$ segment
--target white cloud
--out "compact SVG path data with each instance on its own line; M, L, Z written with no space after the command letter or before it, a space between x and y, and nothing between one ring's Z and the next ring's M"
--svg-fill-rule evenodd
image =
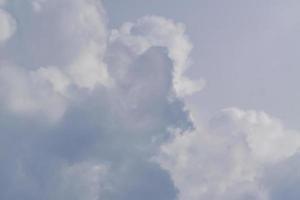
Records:
M56 67L49 67L45 68L40 68L37 70L32 72L32 76L33 75L35 79L39 80L40 82L47 81L51 84L51 89L53 89L53 91L60 94L64 96L67 96L68 90L67 92L69 85L70 87L71 82L70 78L65 75L61 70Z
M179 200L220 199L266 199L273 198L275 193L283 188L279 178L274 175L280 169L285 169L280 175L288 179L289 164L299 164L291 157L296 157L300 143L299 133L285 128L280 121L262 112L246 111L234 108L224 110L214 117L207 128L196 127L193 131L193 123L182 97L191 94L204 86L204 82L191 80L184 74L190 64L190 52L193 47L186 34L184 25L162 17L146 16L134 22L126 22L119 28L112 31L108 29L106 15L99 0L27 0L12 4L7 0L12 14L0 10L0 37L5 44L0 46L0 177L0 199L6 200L17 199L32 200L39 199L63 199L94 200L98 199L123 200L173 200L177 198L176 186L179 191ZM160 149L155 163L150 160ZM12 37L16 29L16 19L18 23L18 33ZM167 131L171 126L175 131Z
M106 86L111 86L113 81L109 74L108 74L106 62L105 64L103 60L102 61L100 56L97 52L97 48L89 48L91 49L87 49L79 55L78 59L76 59L74 63L68 68L67 72L70 77L71 77L72 81L77 87L86 89L93 90L98 84Z
M16 22L13 18L9 13L2 9L0 9L0 41L0 45L7 40L13 35L16 30ZM1 1L0 4L1 6Z
M30 113L38 114L37 110L43 110L44 115L49 113L50 118L57 120L61 118L68 107L68 102L77 97L71 90L87 90L92 91L99 87L115 87L115 79L119 79L120 71L126 71L131 62L153 47L159 47L167 49L167 53L173 64L171 78L177 96L185 96L201 89L204 85L204 80L194 81L187 78L184 74L189 65L189 56L192 46L186 34L184 25L161 17L151 16L145 17L134 23L127 22L117 30L113 30L108 40L105 14L101 4L94 0L88 1L78 0L74 1L67 0L63 1L35 1L31 3L38 3L43 11L33 14L36 24L25 27L19 37L18 45L8 47L7 63L16 66L15 71L24 71L23 78L28 79L26 88L38 87L42 93L46 93L47 99L52 99L51 106L45 106L44 100L29 92L19 92L20 88L14 88L15 83L8 83L11 91L16 91L4 96L4 101L9 102L16 96L9 96L18 93L21 98L27 101L17 104L10 104L15 112ZM27 51L17 53L22 45ZM43 24L50 24L46 32ZM25 23L27 19L19 19L20 23ZM29 79L34 78L39 81L34 83ZM69 6L68 12L65 12L65 5ZM13 81L12 77L8 78L6 82ZM37 87L30 84L41 84ZM29 41L35 41L33 46ZM60 9L54 9L59 5ZM57 107L54 106L57 101Z
M32 117L40 115L51 120L51 121L55 121L62 117L65 111L66 107L66 102L65 98L52 89L57 89L59 83L56 82L54 86L50 86L47 79L43 79L43 76L37 76L37 73L28 71L15 67L10 66L8 67L2 67L0 70L0 84L1 82L0 91L1 91L0 95L2 98L2 102L5 103L7 108L12 111L18 113L27 115ZM54 77L48 80L53 82L55 78L59 77Z
M213 120L222 121L222 118L230 116L233 124L237 127L235 131L240 131L240 134L244 134L247 139L247 142L252 150L253 155L258 162L277 162L281 160L289 157L295 154L298 150L300 146L300 136L298 132L293 130L289 130L284 128L280 120L269 116L263 112L249 111L245 112L238 109L228 109L223 111L223 116L218 116L218 118Z
M184 96L189 95L203 88L205 83L203 80L193 81L186 77L184 74L190 63L189 55L192 48L192 45L185 33L185 26L180 23L176 23L171 20L166 19L162 17L152 16L147 16L138 20L134 23L130 22L125 23L117 30L113 30L110 39L112 43L116 41L119 42L128 47L132 50L132 52L138 55L142 53L148 49L154 46L159 47L163 47L167 48L169 57L173 62L174 66L173 79L174 88L179 96Z
M43 4L45 10L37 15L34 19L36 24L26 22L27 18L20 18L19 20L23 28L17 39L13 41L1 50L7 55L2 58L5 62L0 63L2 81L2 101L8 103L7 107L18 113L33 115L43 114L47 118L56 121L62 117L68 106L68 102L77 96L71 95L73 88L93 90L97 87L102 86L110 86L113 82L107 70L107 65L104 61L106 49L107 32L105 15L101 5L98 1L93 0L89 1L78 0L74 1L65 0L63 1L33 1L33 3ZM1 29L0 40L7 40L13 33L15 29L15 22L7 12L0 10L0 23ZM45 29L43 25L48 23L49 27ZM26 51L19 52L20 46ZM32 12L30 9L23 12ZM26 0L20 3L26 4ZM55 62L59 60L64 62ZM17 41L16 46L13 44ZM68 12L64 11L68 8ZM44 58L37 62L40 58ZM19 17L17 12L16 17Z
M167 173L161 169L159 165L148 161L169 134L165 130L171 125L185 130L191 127L185 106L174 89L175 68L180 68L173 59L187 59L189 51L188 43L182 27L166 19L155 17L141 19L146 26L154 30L165 24L170 30L164 33L156 33L151 36L141 35L141 41L146 41L150 45L138 53L133 46L136 36L132 35L133 40L126 45L120 38L110 42L105 13L99 1L93 0L38 0L34 1L19 1L8 5L13 16L17 19L19 32L0 48L1 55L0 70L0 176L0 198L4 200L9 199L22 199L26 200L41 199L69 199L88 200L105 199L116 200L120 199L169 200L176 198L176 190ZM187 45L186 50L171 58L169 48L171 41L164 44L168 34L174 34L183 45ZM162 44L149 42L147 40L160 40ZM183 61L176 61L185 68Z
M225 199L269 199L270 192L266 189L273 184L265 185L262 181L266 167L275 166L279 163L284 161L297 154L300 144L300 133L295 131L285 129L280 121L262 112L250 111L245 111L235 108L223 110L210 121L209 128L204 129L199 127L194 131L183 133L174 131L174 139L167 143L161 147L161 152L156 159L161 165L165 169L169 171L175 184L179 190L179 200L210 199L214 200Z

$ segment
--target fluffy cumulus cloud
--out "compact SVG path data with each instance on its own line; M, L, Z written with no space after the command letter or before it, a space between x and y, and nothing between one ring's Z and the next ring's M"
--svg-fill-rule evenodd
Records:
M28 115L38 115L42 114L52 120L56 120L62 117L67 107L68 101L75 96L71 90L82 89L92 90L98 85L108 86L112 84L112 80L107 71L107 65L104 61L107 37L106 22L103 10L100 3L96 1L12 1L8 2L14 5L11 12L17 20L18 24L10 22L12 17L4 11L0 18L3 22L4 29L2 39L7 39L13 32L16 25L20 28L16 33L15 40L7 41L4 47L0 51L3 56L1 58L1 77L3 99L11 110ZM10 28L11 23L14 27Z
M184 105L174 84L175 78L178 83L183 80L185 67L188 63L188 56L191 46L185 33L183 26L160 17L146 17L139 22L129 23L141 33L125 32L123 26L117 30L108 30L105 12L99 0L11 0L3 4L1 31L2 37L0 49L0 150L0 198L4 200L21 199L72 199L85 200L108 199L175 199L177 191L167 172L161 169L159 164L151 161L158 148L169 136L167 130L171 125L181 129L189 129L193 126ZM171 45L177 41L186 47L179 52ZM166 32L158 32L164 26L170 27ZM143 29L149 29L143 34Z
M193 131L183 133L179 131L173 130L173 139L161 146L161 153L155 159L164 169L168 170L175 184L179 190L179 199L183 200L210 199L216 200L225 199L259 199L263 200L276 199L295 199L299 198L299 192L298 195L292 184L279 180L283 179L297 181L294 175L298 171L287 173L290 170L295 170L294 166L288 167L286 163L292 162L296 164L294 160L298 157L298 151L300 147L300 133L295 131L286 129L278 119L271 117L264 112L250 111L245 111L235 108L230 108L222 111L210 120L208 127L204 128L199 127ZM281 196L277 196L278 191L282 192ZM292 190L293 194L289 194Z
M169 57L172 61L174 66L173 73L173 82L174 88L179 96L189 95L195 92L200 90L205 84L204 80L192 81L183 75L190 63L189 56L190 51L192 50L192 46L189 40L185 34L185 28L184 24L178 23L174 23L173 21L165 19L161 17L153 16L146 16L135 23L129 22L125 23L121 26L119 30L113 30L110 39L112 42L117 41L122 43L127 46L131 46L131 47L135 54L140 54L144 52L148 49L153 46L158 46L167 48Z
M232 109L224 110L212 120L207 128L201 128L191 119L183 98L199 90L205 85L203 80L195 81L188 78L185 73L191 62L189 55L193 47L186 34L184 25L158 16L147 16L132 22L127 22L112 31L108 29L105 11L99 0L0 0L0 200L23 200L77 200L155 200L244 199L283 199L287 196L291 199L297 199L297 190L298 176L291 178L294 174L289 169L296 169L298 161L297 153L300 143L298 133L284 128L280 121L262 113ZM281 181L286 179L293 181L286 185Z

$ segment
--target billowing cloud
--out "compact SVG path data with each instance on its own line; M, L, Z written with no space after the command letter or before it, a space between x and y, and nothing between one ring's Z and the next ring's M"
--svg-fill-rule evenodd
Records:
M179 190L179 199L183 200L210 199L218 200L221 199L285 199L274 194L277 190L273 191L274 185L273 181L266 181L282 175L279 175L285 171L270 175L270 169L276 168L296 156L297 156L300 145L300 136L299 132L286 129L278 119L271 117L264 112L250 111L245 111L235 108L230 108L222 111L211 120L207 128L202 128L198 127L196 130L184 133L173 131L174 137L172 140L161 147L161 152L156 159L161 165L165 169L169 171L175 184ZM292 173L283 175L287 179L293 179ZM283 188L286 183L279 183L282 190L289 191Z
M161 47L167 49L167 54L173 63L172 74L172 81L177 96L182 96L193 93L203 87L204 81L194 82L183 75L189 64L189 54L192 46L184 32L184 26L163 18L154 16L142 18L135 23L126 23L118 30L113 30L109 36L106 26L106 19L103 9L98 1L67 0L63 1L27 1L19 2L20 8L16 6L16 11L27 4L31 7L21 12L29 13L33 21L31 23L18 12L16 16L23 31L18 32L18 42L14 41L9 42L3 50L5 64L14 65L15 74L22 74L22 79L29 79L21 86L28 88L39 87L43 84L49 86L40 88L45 99L53 99L57 102L57 108L53 101L50 102L51 106L45 106L45 101L28 92L22 91L27 103L18 106L11 101L16 96L9 96L20 92L18 86L13 80L18 78L7 78L5 85L10 85L10 92L4 98L15 111L30 113L48 113L50 119L55 120L61 118L71 98L79 98L69 90L93 90L97 87L114 87L114 83L119 77L114 77L118 70L125 70L127 64L124 60L124 55L129 63L153 47ZM24 48L26 52L20 52L20 46ZM40 83L33 83L31 79L35 79ZM39 11L34 10L38 3ZM125 48L122 53L120 48ZM120 54L115 56L116 52Z
M72 98L76 98L70 90L77 89L83 89L92 90L99 85L108 86L112 84L112 80L107 71L107 65L104 61L106 48L107 32L105 15L100 3L96 1L66 1L21 1L14 7L15 17L19 21L20 31L16 33L16 39L7 43L0 51L3 52L1 77L3 76L1 80L3 87L3 99L13 111L32 115L42 114L52 120L57 120L61 118L67 108L68 103ZM35 12L35 4L39 4L40 10L43 8L43 12ZM6 22L4 29L3 34L8 35L5 31L10 23ZM24 17L22 12L27 13L30 17ZM17 11L21 8L28 8L18 12Z
M165 26L170 27L167 33L154 33L150 36L127 33L131 40L126 42L122 35L117 36L115 31L107 30L105 13L100 2L92 0L64 0L26 1L13 0L8 2L10 9L10 15L18 21L18 27L13 37L0 47L0 97L0 119L0 178L0 199L9 199L79 199L85 200L108 199L155 199L160 200L175 199L177 191L167 172L151 160L158 148L169 136L167 129L171 126L186 130L192 128L188 113L174 85L174 81L179 76L174 74L180 64L182 69L187 62L190 46L181 53L174 53L176 49L170 50L172 41L164 42L168 36L177 38L185 45L190 45L183 29L175 23L160 17L145 18L141 20L150 29L157 30ZM161 41L161 43L151 42L141 51L136 51L135 40L146 40Z
M195 92L201 90L205 83L204 80L193 81L183 75L190 63L189 54L192 49L192 45L188 38L185 34L185 28L184 24L176 23L171 20L166 19L161 17L153 16L147 16L138 20L134 23L130 22L125 23L117 30L113 30L110 39L112 43L116 42L116 41L130 47L134 53L138 55L142 53L151 47L154 46L164 47L167 48L169 57L172 61L174 66L173 73L173 83L178 96L182 96L189 95Z
M245 199L282 199L288 192L280 181L281 177L290 178L289 166L297 166L297 154L300 143L298 132L286 129L279 120L264 113L253 111L243 111L236 108L224 110L214 117L206 128L201 128L200 123L191 120L190 113L184 101L184 97L200 90L204 85L204 80L193 81L185 73L191 63L190 54L193 46L185 32L185 25L157 16L147 16L132 22L126 22L118 28L109 31L105 11L100 1L96 0L10 0L0 2L0 117L0 199L7 200L21 199L28 200L66 200L70 199L87 200L154 200ZM296 188L291 186L290 200L297 195ZM293 179L293 183L298 183L297 177Z

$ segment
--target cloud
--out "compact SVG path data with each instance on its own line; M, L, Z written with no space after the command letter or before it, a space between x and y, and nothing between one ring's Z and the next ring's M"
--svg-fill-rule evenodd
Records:
M51 120L51 121L60 118L63 114L65 112L66 102L65 98L53 89L58 90L63 81L59 75L53 75L53 78L48 81L56 81L55 85L51 86L46 78L51 78L41 71L37 72L31 71L27 71L17 67L7 66L3 66L0 70L0 80L1 86L0 86L2 102L5 106L2 110L4 109L10 111L21 114L25 114L29 116L39 116L45 117ZM39 76L35 75L38 74Z
M169 137L167 130L169 126L175 126L182 129L187 129L191 127L188 116L188 112L184 109L184 104L178 99L174 97L172 85L172 63L163 49L152 48L132 61L126 70L126 76L116 82L113 88L100 87L91 93L89 90L80 92L79 99L69 102L69 107L58 121L49 124L43 115L37 113L38 118L8 112L1 112L1 152L10 152L0 156L1 165L0 169L1 185L7 185L1 188L0 195L2 199L17 199L21 196L25 199L39 199L43 197L47 199L71 199L75 196L79 199L156 199L169 200L176 198L176 190L167 173L156 163L152 163L150 159L164 140ZM53 70L51 75L57 86L58 94L65 84L60 81L60 74ZM100 170L99 180L90 180L90 173L94 174L93 168L98 166L105 171ZM23 89L27 84L19 83L20 90L37 95L42 91L35 89ZM40 105L34 102L32 106L40 106L37 108L51 110L48 105ZM99 182L99 191L90 187L94 181ZM39 101L45 104L52 99L46 98ZM48 73L40 72L40 77L49 76ZM84 171L82 177L76 171ZM27 97L20 92L16 94ZM173 95L172 102L168 96ZM20 99L17 95L14 99ZM15 82L13 87L17 87ZM28 104L23 107L28 108Z
M184 25L156 16L145 17L134 23L128 22L121 26L119 30L113 30L109 36L106 24L106 17L100 3L94 0L88 1L77 0L75 1L66 0L62 1L31 1L33 7L23 11L28 14L33 22L29 23L29 19L22 17L21 13L15 13L22 31L18 33L18 43L11 40L3 50L5 63L16 66L14 70L24 71L22 79L28 79L26 87L32 88L32 77L25 77L29 75L40 81L39 85L43 84L49 86L40 88L41 92L47 94L47 99L59 99L56 108L54 102L50 102L51 106L44 106L44 101L27 92L22 91L28 103L21 105L9 105L14 111L32 114L40 110L49 117L53 121L59 120L67 108L70 100L78 98L74 93L74 89L78 91L87 90L93 91L97 87L114 87L114 81L119 77L112 77L120 70L124 70L129 63L122 63L122 59L126 58L128 62L135 59L153 47L164 47L174 66L172 70L172 81L177 96L185 96L201 89L204 85L204 80L193 81L183 75L189 64L189 54L192 46L184 32ZM19 93L17 84L14 88L14 79L8 77L7 81L13 94ZM6 102L10 102L14 96L5 95ZM35 3L39 4L39 10L36 14ZM20 53L20 45L27 51ZM25 1L19 4L24 6L29 3ZM122 53L119 49L120 45L125 49ZM121 63L117 64L115 60L120 60ZM114 65L122 65L118 69ZM119 58L114 55L119 52ZM45 24L50 24L46 29ZM68 12L64 11L68 6ZM29 106L34 104L38 106Z
M197 81L189 79L185 74L191 62L190 55L193 46L185 32L185 25L157 16L147 16L132 22L126 22L118 28L109 31L105 11L99 0L9 0L0 11L0 199L7 200L63 199L94 200L98 199L121 200L155 200L244 199L281 199L288 194L291 200L298 195L295 186L299 177L291 178L290 169L295 169L298 163L298 151L300 140L297 131L286 129L279 120L262 112L252 111L245 111L235 108L223 110L211 120L207 127L203 127L191 119L184 97L200 90L206 83L202 80ZM285 186L282 180L292 180L292 184ZM9 12L3 10L9 7Z
M175 199L177 191L167 172L150 160L160 145L170 136L166 130L171 126L186 130L192 128L188 112L174 85L174 80L178 78L175 72L179 65L175 61L177 55L182 69L188 58L189 48L182 53L170 53L172 41L164 42L172 33L185 45L188 41L182 28L171 21L158 17L145 18L140 21L153 30L166 26L170 27L167 33L154 33L150 36L127 34L133 40L126 42L107 29L105 12L100 2L95 0L67 0L23 1L13 0L6 3L10 8L10 15L18 21L18 28L13 37L0 47L0 128L0 198L4 200L9 199L76 199L81 200L108 199L112 200L125 199L153 199L162 200ZM135 41L138 37L145 42L148 38L163 43L151 42L141 51L136 52Z
M31 3L39 3L43 8L43 12L35 13L34 7L30 9L30 1L22 1L13 8L13 11L19 9L18 5L22 8L28 8L21 11L30 16L28 17L22 17L22 12L17 12L15 15L19 22L20 30L17 34L17 39L8 42L7 45L0 50L3 54L2 72L1 70L3 88L3 101L7 103L9 108L15 112L30 115L42 114L47 117L52 121L58 121L63 115L68 106L70 100L78 97L71 94L73 89L80 90L84 89L91 90L98 86L108 86L112 84L112 80L107 71L107 65L104 61L106 46L107 35L105 15L100 3L96 1L73 1L65 0L63 1L32 1ZM26 50L20 52L20 48ZM7 35L7 31L2 33ZM4 23L5 27L9 25ZM46 23L48 27L44 27Z
M14 33L16 29L16 22L10 14L4 10L0 8L0 28L1 30L0 35L0 45L11 37ZM0 1L0 5L2 4Z
M271 169L277 168L292 159L292 157L297 156L300 145L300 137L299 132L286 129L279 120L270 116L263 112L251 111L246 111L235 108L230 108L222 111L210 120L208 128L203 128L199 127L195 130L184 133L175 130L173 139L161 147L161 153L155 158L161 165L164 169L168 170L175 184L179 190L179 199L183 200L210 199L285 199L283 194L280 198L276 193L284 188L285 183L270 181L265 181L270 179L275 180L283 174L284 179L294 179L292 173L288 174L277 169L278 174L273 173ZM278 183L280 187L272 190ZM286 166L286 170L291 170L292 168Z
M174 77L173 81L174 87L176 91L178 96L184 96L192 94L197 91L201 90L205 84L204 80L193 81L186 77L184 74L190 63L189 54L192 49L192 45L185 33L185 28L184 24L180 23L176 23L171 20L166 19L162 17L154 16L146 16L136 21L135 23L131 22L124 23L118 30L113 30L111 35L110 40L113 44L116 41L121 43L124 45L129 47L133 53L138 55L153 46L165 47L168 51L168 57L172 60L174 67L173 75Z

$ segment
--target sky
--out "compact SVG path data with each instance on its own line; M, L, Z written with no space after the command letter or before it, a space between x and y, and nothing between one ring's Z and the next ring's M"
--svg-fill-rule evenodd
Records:
M298 186L300 182L300 145L299 106L300 96L297 91L300 60L297 54L300 42L298 37L300 21L299 16L300 3L295 0L259 0L249 1L185 0L0 0L0 200L7 200L234 200L299 200L300 194Z
M115 27L122 23L124 19L131 20L150 14L158 15L173 19L186 25L187 33L193 44L192 59L193 63L188 72L190 76L196 78L203 77L207 82L206 89L200 93L193 95L193 102L201 110L200 114L203 120L225 107L236 106L246 109L264 110L282 119L290 127L299 128L299 108L298 104L300 97L297 92L299 65L299 58L297 53L300 47L299 42L299 2L294 0L280 1L276 0L252 1L243 1L231 0L227 1L207 0L189 0L183 1L175 0L166 0L162 1L156 0L149 1L143 0L104 0L104 4L107 8L111 26ZM139 9L131 9L135 6Z

